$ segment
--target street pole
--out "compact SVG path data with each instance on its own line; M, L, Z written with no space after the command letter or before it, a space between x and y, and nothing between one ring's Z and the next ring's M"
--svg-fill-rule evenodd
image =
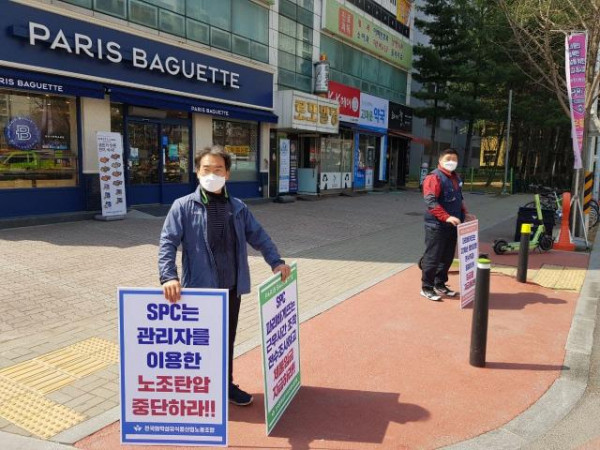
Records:
M487 334L488 328L489 306L491 261L489 259L481 257L478 260L476 280L476 287L472 319L470 354L469 363L475 367L485 367L486 363Z
M506 134L506 140L505 163L505 169L503 185L502 192L504 195L508 194L506 186L507 186L508 176L509 159L510 141L511 114L512 106L512 96L513 90L512 92L512 88L509 92L508 115L507 121Z

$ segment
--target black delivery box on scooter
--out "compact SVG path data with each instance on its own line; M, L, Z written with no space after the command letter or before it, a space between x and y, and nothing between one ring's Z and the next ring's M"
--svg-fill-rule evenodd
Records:
M538 225L542 222L537 218L537 211L535 207L519 207L514 239L515 242L519 242L521 234L520 230L523 223L528 223L533 224L532 229L532 237L537 230ZM549 209L542 209L543 221L545 228L545 234L552 236L552 231L555 224L555 215L553 210Z

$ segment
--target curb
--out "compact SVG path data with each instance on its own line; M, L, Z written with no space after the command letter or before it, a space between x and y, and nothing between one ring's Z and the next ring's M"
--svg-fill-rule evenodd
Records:
M46 441L32 437L28 437L0 431L0 441L2 444L2 448L24 450L63 450L72 449L73 447L50 441Z
M593 344L593 336L597 318L597 312L600 300L600 233L597 233L586 275L577 303L571 326L565 346L566 352L560 376L536 403L500 428L487 432L472 439L442 448L448 450L503 449L517 449L532 443L552 429L577 405L587 388Z

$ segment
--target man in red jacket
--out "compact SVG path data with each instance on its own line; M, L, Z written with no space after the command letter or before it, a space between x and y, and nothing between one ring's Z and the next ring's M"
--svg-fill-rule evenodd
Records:
M454 257L457 240L457 226L464 221L475 220L474 216L467 213L463 200L462 189L462 181L455 171L458 164L458 154L455 149L447 148L441 152L438 167L425 178L423 185L423 194L427 209L425 216L425 252L421 262L422 276L422 286L421 295L432 301L440 301L443 295L453 298L457 293L446 286L448 279L448 272Z

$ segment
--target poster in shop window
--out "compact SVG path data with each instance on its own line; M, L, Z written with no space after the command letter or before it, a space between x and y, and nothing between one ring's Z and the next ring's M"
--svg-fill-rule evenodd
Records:
M288 193L290 189L290 139L281 139L280 142L279 165L279 193Z
M164 297L162 289L150 288L118 288L120 355L121 419L121 444L203 445L227 446L228 394L228 291L220 289L183 289L181 299L172 305Z
M121 134L112 132L97 132L97 146L99 169L100 189L102 213L102 217L112 217L125 216L127 212L126 203L124 179L123 148L123 142Z
M265 390L265 405L266 431L269 435L299 390L301 385L299 343L299 322L297 284L297 263L291 263L291 274L283 283L279 274L274 275L259 286L259 307L262 343L263 370Z
M457 243L459 259L460 298L460 307L463 308L473 301L475 297L478 251L478 220L461 223L457 228Z
M298 189L298 150L297 141L291 139L290 144L290 168L289 189L289 193L297 193Z

